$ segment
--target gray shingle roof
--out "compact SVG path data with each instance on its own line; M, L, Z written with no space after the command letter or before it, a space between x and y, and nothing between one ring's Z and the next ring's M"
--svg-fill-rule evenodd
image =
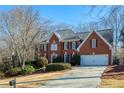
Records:
M69 40L76 39L80 39L78 35L76 35L73 31L69 29L64 29L66 30L59 30L55 32L58 34L59 34L61 39L64 40Z
M46 32L43 36L40 37L41 41L39 42L46 43L47 43L54 33L50 32Z
M97 32L99 32L112 46L113 42L113 33L112 29L106 29L102 30L97 30ZM80 38L80 39L84 40L90 32L78 32L76 33Z
M55 33L57 33L61 39L62 40L76 40L74 39L79 40L79 39L83 40L87 37L90 32L78 32L76 33L69 29L64 29L66 30L57 30ZM96 32L99 32L112 46L113 40L113 33L112 29L107 29L103 30L99 30ZM49 40L54 33L51 32L48 32L42 37L41 42L45 42L49 41Z

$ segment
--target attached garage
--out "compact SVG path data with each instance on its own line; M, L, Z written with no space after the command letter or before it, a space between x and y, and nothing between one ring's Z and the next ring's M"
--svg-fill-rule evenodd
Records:
M82 66L86 66L84 65L91 66L96 66L94 65L99 66L108 65L108 55L106 54L102 55L81 55L81 61L80 59L81 63L80 61L81 65Z
M94 31L90 33L79 46L77 49L77 50L79 53L81 57L80 58L80 63L83 67L85 65L92 66L96 66L94 65L99 66L105 65L103 66L107 65L111 65L112 63L112 48L111 44L107 41L106 40L103 36L99 35L101 34L96 31Z

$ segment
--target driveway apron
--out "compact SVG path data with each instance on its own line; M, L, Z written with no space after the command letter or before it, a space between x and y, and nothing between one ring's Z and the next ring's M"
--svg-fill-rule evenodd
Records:
M101 80L100 78L103 72L106 67L104 66L90 66L92 67L88 66L90 67L86 66L88 67L73 67L73 69L64 75L60 77L58 77L54 79L50 80L41 86L43 88L95 88L99 87L100 82Z

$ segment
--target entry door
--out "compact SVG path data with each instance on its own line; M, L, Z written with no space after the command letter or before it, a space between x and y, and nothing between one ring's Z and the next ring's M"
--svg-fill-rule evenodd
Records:
M53 62L53 59L57 57L57 54L51 54L51 62Z

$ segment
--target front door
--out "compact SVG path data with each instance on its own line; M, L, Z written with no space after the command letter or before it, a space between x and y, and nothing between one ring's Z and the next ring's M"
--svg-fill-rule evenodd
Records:
M51 64L53 61L53 59L57 57L57 54L51 54Z
M67 53L65 51L64 58L64 62L68 61L67 60Z

